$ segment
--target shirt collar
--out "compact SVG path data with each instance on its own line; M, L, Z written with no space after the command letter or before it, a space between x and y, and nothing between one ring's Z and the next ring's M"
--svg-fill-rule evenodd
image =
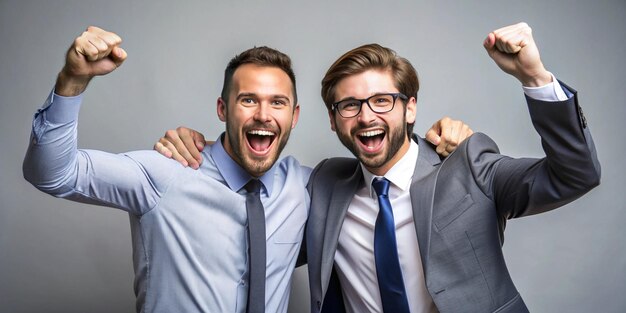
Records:
M402 192L406 191L410 186L412 179L418 156L419 149L417 143L411 139L409 148L407 152L384 176L387 179L394 185L399 188ZM366 169L361 162L360 164L363 174L364 180L372 198L377 198L377 195L371 184L375 178L380 177L373 174Z
M222 142L226 133L222 133L211 147L210 154L216 164L218 170L225 180L230 189L237 192L247 184L249 180L254 178L236 162L232 158L225 150ZM277 167L276 162L268 171L258 178L261 182L267 196L271 196L273 188L274 175Z

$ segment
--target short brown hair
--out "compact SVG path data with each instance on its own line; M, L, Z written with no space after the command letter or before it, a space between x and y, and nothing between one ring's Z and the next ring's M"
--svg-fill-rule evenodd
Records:
M245 64L253 64L259 66L275 67L280 69L288 75L292 83L292 90L294 97L294 106L298 103L297 99L296 84L296 79L292 68L291 61L289 56L277 50L264 46L260 47L254 47L239 54L232 58L225 69L223 86L221 96L224 101L227 101L232 82L232 78L237 68Z
M332 104L336 101L335 96L335 87L341 80L349 76L359 74L368 70L377 69L391 72L394 79L394 84L398 91L410 98L411 97L417 98L417 93L419 89L419 82L416 70L407 59L399 56L392 49L376 44L368 44L356 48L344 54L331 65L324 77L322 81L321 97L330 112ZM411 136L414 124L410 123L407 128L408 135Z

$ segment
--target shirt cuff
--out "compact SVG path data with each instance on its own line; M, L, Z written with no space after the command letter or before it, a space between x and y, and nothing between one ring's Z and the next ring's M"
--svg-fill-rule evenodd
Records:
M528 87L522 86L524 92L527 96L536 100L552 102L561 101L567 100L568 98L564 91L562 87L554 75L551 72L552 78L552 82L546 85L538 87Z
M39 112L45 112L45 119L49 122L56 124L62 124L77 120L79 114L80 106L82 102L82 94L71 97L66 97L55 94L53 89L47 99L43 107Z

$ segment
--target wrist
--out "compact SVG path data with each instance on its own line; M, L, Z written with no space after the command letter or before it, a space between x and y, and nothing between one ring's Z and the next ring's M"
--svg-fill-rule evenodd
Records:
M538 73L533 75L529 75L518 79L520 80L520 81L524 87L540 87L545 86L549 84L553 81L551 73L544 69Z
M68 74L63 70L57 75L57 80L55 86L55 94L66 97L70 97L80 95L86 88L88 84L92 77L86 76L79 76Z

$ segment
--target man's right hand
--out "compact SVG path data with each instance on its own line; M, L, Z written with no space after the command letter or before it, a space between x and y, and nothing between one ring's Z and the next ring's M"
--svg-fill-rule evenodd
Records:
M214 143L205 141L204 135L196 130L184 127L179 127L175 130L167 130L163 138L162 136L153 148L166 157L175 159L184 166L189 166L194 169L198 169L202 161L202 156L200 152L202 151L205 145Z
M89 26L87 30L74 40L66 55L66 63L58 76L55 88L55 93L61 96L75 96L81 94L86 88L89 82L94 76L105 75L111 72L121 65L128 55L120 46L122 39L117 35L94 26Z

